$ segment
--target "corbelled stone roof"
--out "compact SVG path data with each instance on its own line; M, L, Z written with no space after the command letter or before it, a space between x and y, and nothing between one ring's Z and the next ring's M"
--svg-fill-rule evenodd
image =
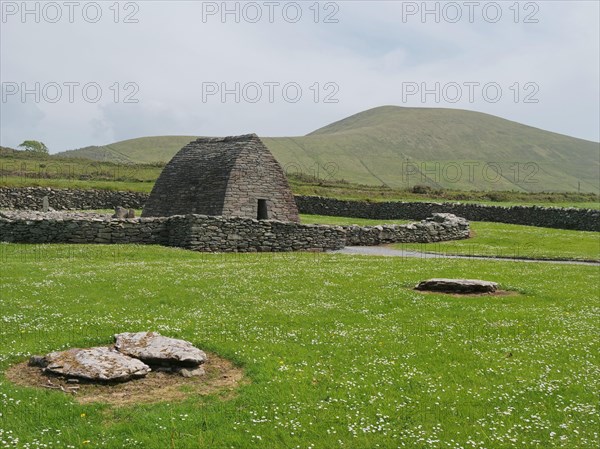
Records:
M174 156L164 169L156 183L143 212L142 216L164 216L194 214L236 216L256 218L256 205L259 199L269 200L269 218L285 221L298 221L297 209L282 168L256 134L248 135L220 138L200 138L187 145Z

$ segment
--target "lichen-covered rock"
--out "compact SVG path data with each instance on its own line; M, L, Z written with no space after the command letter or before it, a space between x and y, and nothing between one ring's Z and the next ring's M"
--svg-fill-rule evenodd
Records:
M449 279L437 278L420 282L416 287L417 290L424 291L429 291L449 293L458 293L462 294L475 293L492 293L497 290L498 284L494 282L480 280L458 279Z
M45 356L45 370L57 374L69 377L75 377L95 381L125 381L145 376L151 371L150 367L141 361L118 352L111 348L105 347L96 347L88 349L80 349L76 348L60 352L54 352Z
M115 335L115 349L126 355L137 358L148 364L161 365L198 366L207 360L206 354L202 351L186 341L162 336L158 333L154 332L140 332L136 333L124 333Z

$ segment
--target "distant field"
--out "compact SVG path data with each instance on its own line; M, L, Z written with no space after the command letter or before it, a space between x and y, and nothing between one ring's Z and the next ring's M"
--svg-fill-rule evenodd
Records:
M19 177L7 176L0 179L0 187L48 187L64 189L95 189L115 191L126 191L150 193L155 182L129 182L111 181L93 180L89 181L83 180L55 179L35 179Z
M588 197L586 201L578 201L578 197L571 201L560 201L561 195L555 201L548 201L548 195L542 200L536 200L536 195L532 195L532 199L523 198L518 201L494 201L482 199L460 200L440 198L436 196L416 195L409 192L402 192L396 191L390 194L386 192L373 192L371 197L368 192L358 194L351 188L347 190L336 188L332 189L322 188L316 190L309 184L305 185L300 182L291 182L292 192L297 195L320 196L344 200L361 201L375 201L444 202L454 202L482 204L507 207L521 205L535 205L549 207L570 207L596 209L600 209L600 203L593 197ZM116 191L126 191L150 193L154 185L153 181L143 182L135 181L85 180L67 179L31 178L15 176L5 176L0 179L0 187L48 187L70 189L98 189Z
M19 187L36 186L62 188L120 190L150 192L155 181L161 173L163 166L155 164L137 164L133 165L102 161L52 156L38 156L20 152L1 151L0 156L0 186Z
M43 158L20 154L13 156L0 153L0 186L21 187L33 186L80 189L98 189L132 191L149 193L163 168L158 164L125 165L109 162L102 162L83 159L51 157ZM438 189L430 189L423 193L418 193L408 190L353 184L348 182L315 180L302 176L291 175L289 180L293 192L298 195L321 196L342 199L366 201L432 201L436 202L455 201L507 206L525 204L532 204L559 207L571 207L600 208L597 195L578 193L538 193L461 191Z
M505 206L524 205L541 205L551 207L575 207L600 208L600 196L595 194L571 192L549 192L528 193L512 191L467 191L440 189L428 189L423 193L415 193L413 189L394 189L378 186L368 186L336 181L313 181L309 179L299 179L292 177L289 181L293 191L298 195L319 196L350 200L378 202L385 201L420 201L473 203Z

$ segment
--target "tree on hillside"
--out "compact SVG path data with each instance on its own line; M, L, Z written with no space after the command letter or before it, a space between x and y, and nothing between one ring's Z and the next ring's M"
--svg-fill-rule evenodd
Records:
M19 145L19 148L23 148L26 151L41 154L49 154L48 148L43 142L39 142L34 140L27 140Z

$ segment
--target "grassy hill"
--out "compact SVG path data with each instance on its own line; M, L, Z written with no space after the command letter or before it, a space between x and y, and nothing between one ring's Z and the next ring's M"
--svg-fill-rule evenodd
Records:
M57 154L61 156L82 158L102 161L122 163L147 163L168 162L175 154L180 149L191 141L197 138L193 136L153 136L151 137L143 137L126 140L103 146L90 146L79 149L66 151Z
M547 191L577 191L599 193L600 144L535 128L486 114L463 110L431 108L407 108L392 106L384 106L359 113L315 131L305 136L293 137L263 138L266 144L288 173L299 173L323 179L342 179L366 185L383 185L396 188L412 187L417 184L460 190L485 190L534 192ZM160 136L128 140L101 147L92 147L66 152L61 155L119 162L133 161L149 163L169 160L179 149L195 138L191 136Z

